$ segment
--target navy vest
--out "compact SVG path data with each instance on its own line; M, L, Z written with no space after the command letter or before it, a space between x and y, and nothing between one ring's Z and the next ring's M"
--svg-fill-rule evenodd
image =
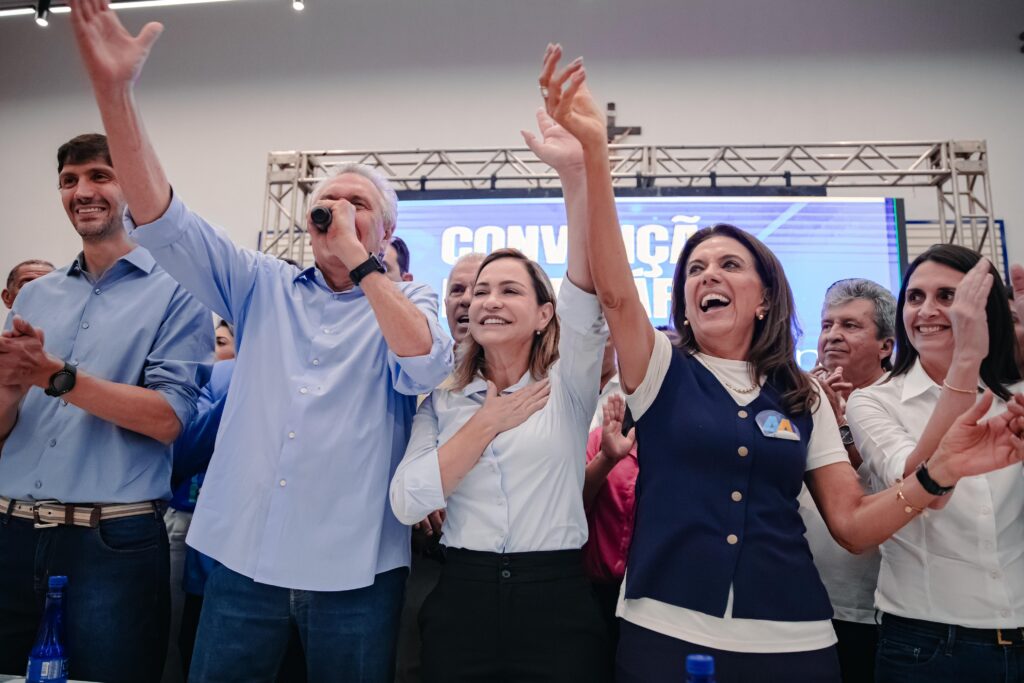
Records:
M653 404L637 422L639 475L637 479L635 528L628 558L626 599L649 598L718 617L725 615L730 584L734 591L733 618L785 621L814 621L832 618L832 606L812 560L798 506L812 424L811 414L791 415L785 410L778 391L766 384L755 401L741 408L719 382L697 359L674 350L669 371ZM767 410L788 418L799 434L799 441L765 437L755 419Z

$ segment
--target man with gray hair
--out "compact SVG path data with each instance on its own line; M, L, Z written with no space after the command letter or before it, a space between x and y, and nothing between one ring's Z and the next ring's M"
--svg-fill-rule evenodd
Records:
M422 284L389 280L380 259L396 226L397 196L386 179L368 166L344 165L317 186L312 197L314 207L328 210L331 221L306 220L316 264L302 271L268 255L236 247L225 233L189 210L171 187L143 128L132 88L162 27L152 22L133 38L103 0L79 0L72 3L72 25L122 179L133 236L178 282L236 329L238 352L215 449L186 542L220 563L208 577L189 679L200 681L273 681L286 649L293 623L301 634L309 680L390 683L393 676L395 638L410 554L409 528L397 522L388 503L388 485L407 443L417 394L428 393L452 370L452 344L437 322L437 296Z
M857 470L864 490L870 493L872 489L869 475L853 442L845 414L846 401L852 391L883 381L887 376L894 347L896 302L890 290L870 280L855 278L841 280L828 287L822 309L818 351L818 363L813 372L823 387L840 426L840 432L852 464ZM828 591L835 615L833 623L838 639L837 647L843 682L873 682L877 629L874 616L874 596L881 557L877 549L853 556L833 540L806 488L800 495L800 511L807 529L806 535L820 575Z

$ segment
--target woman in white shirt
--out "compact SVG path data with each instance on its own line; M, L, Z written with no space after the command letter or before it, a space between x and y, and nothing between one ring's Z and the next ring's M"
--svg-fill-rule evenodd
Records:
M964 478L942 500L946 507L921 514L882 545L882 559L875 604L884 613L876 659L876 680L881 683L1024 680L1024 483L1020 464L982 475ZM905 277L897 302L897 350L891 380L853 393L846 410L857 446L874 478L888 485L902 478L924 477L948 485L939 475L930 476L930 454L955 418L974 406L983 387L998 396L990 412L998 411L1022 387L1016 362L1013 324L1004 288L995 269L975 252L956 245L935 245L914 260ZM970 304L980 274L988 282L987 301Z
M538 113L543 142L523 133L536 154L559 171L565 197L569 235L567 277L562 281L556 309L553 287L541 267L513 248L494 251L483 260L475 280L469 312L469 336L462 343L453 377L423 402L414 421L411 440L391 484L391 506L399 520L411 525L440 507L446 510L441 542L447 550L440 582L420 611L423 681L441 683L464 681L603 681L611 676L605 629L583 573L581 552L588 530L582 499L587 431L598 399L601 362L607 331L593 288L581 221L586 207L581 151L577 142L542 112Z
M865 496L843 448L835 419L818 386L796 365L792 294L780 263L764 244L736 227L721 225L699 231L683 247L673 283L673 319L682 341L675 347L652 327L636 293L618 222L612 186L604 115L584 86L586 76L579 60L555 76L561 49L549 47L540 81L548 111L583 144L588 196L588 251L595 284L618 356L621 383L636 421L639 470L635 524L620 612L623 620L616 664L619 682L681 681L686 655L701 652L715 655L718 682L777 680L789 683L839 680L828 597L812 563L796 499L804 480L835 539L853 552L880 543L934 500L914 478L873 496ZM951 483L963 475L1019 462L1022 445L1011 429L1021 427L1022 405L1014 404L1010 413L978 425L969 413L950 435L981 434L998 437L998 448L940 447L931 460L935 476Z

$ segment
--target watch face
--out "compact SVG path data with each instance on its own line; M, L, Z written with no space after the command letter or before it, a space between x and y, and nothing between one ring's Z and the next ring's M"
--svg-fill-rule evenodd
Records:
M75 376L66 371L62 371L55 374L51 379L51 383L55 391L61 393L65 393L75 386Z

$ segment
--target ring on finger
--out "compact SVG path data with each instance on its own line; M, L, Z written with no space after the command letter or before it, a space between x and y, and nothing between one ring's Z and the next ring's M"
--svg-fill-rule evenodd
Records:
M547 87L548 86L540 85L539 87L542 97L546 99L549 95L549 91Z

